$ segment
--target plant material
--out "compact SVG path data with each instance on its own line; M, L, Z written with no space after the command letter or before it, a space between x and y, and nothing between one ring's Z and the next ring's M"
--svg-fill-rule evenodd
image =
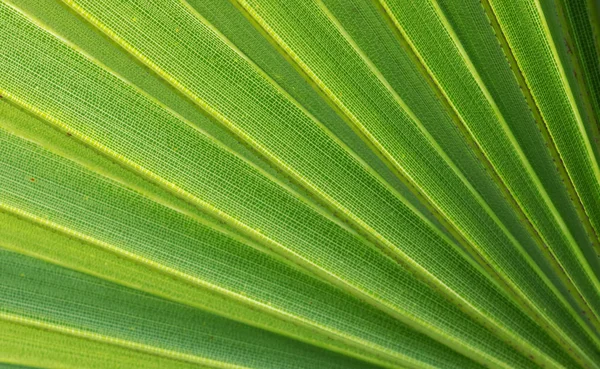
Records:
M0 0L0 367L15 368L513 368L600 368L600 200L598 4L591 0L287 0Z

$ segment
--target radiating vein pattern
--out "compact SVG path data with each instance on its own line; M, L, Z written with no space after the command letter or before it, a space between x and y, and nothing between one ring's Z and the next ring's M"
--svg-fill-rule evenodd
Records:
M365 191L372 192L381 187L368 176L362 176L360 181L347 185L342 188L338 187L341 181L331 182L335 172L343 169L331 164L342 164L344 156L336 146L331 145L328 137L314 130L317 126L304 115L292 114L295 110L291 107L288 116L296 115L299 121L293 127L307 127L304 131L312 132L313 138L309 143L303 136L298 136L292 140L296 149L307 153L301 155L291 150L287 142L282 145L278 140L269 139L268 135L281 127L285 127L285 122L279 123L273 127L261 130L256 127L262 127L270 121L265 119L267 112L246 111L242 121L229 110L223 109L225 114L229 115L224 123L232 126L233 131L241 131L242 136L254 141L260 150L265 150L267 155L276 155L273 160L292 172L301 181L305 181L309 187L317 191L317 195L324 195L329 202L338 207L343 203L363 201L352 208L342 207L342 215L347 215L351 221L357 221L359 225L376 235L380 235L385 246L391 246L394 252L399 242L398 235L391 227L388 219L382 220L380 214L373 214L374 203L384 195L387 201L380 205L383 209L390 209L383 214L393 214L398 212L398 207L403 206L387 191L381 190L373 196L364 196ZM166 74L166 78L177 78L174 84L184 91L189 93L191 98L197 99L200 105L218 116L219 112L212 109L221 109L214 95L209 92L205 83L199 83L207 78L200 74L194 75L182 72L190 65L197 61L198 67L193 70L199 74L206 65L192 52L186 51L184 47L177 48L183 54L174 59L145 43L144 39L136 29L131 32L118 29L129 20L122 19L123 22L117 22L106 13L103 8L97 10L92 6L85 5L83 9L76 4L75 8L100 25L104 26L108 24L116 31L113 37L127 48L131 48L137 52L142 51L144 56L142 60L155 67L158 73ZM205 23L195 22L189 26L202 26L192 37L180 36L188 42L197 43L197 47L193 51L214 49L211 39L215 37L213 29L207 27ZM170 6L162 13L145 18L144 25L154 30L163 37L172 37L179 39L178 35L162 28L163 22L159 23L155 20L169 12ZM318 171L313 168L308 173L304 165L313 165L317 163L329 169L327 177L323 178L323 173L319 176ZM326 163L313 157L315 152L328 153L323 157L336 157L333 163ZM234 61L238 66L253 67L234 53ZM144 14L134 7L131 19L135 19L136 25ZM178 19L185 17L186 9L177 10L177 5L173 5L174 11ZM273 98L266 96L259 101L254 100L254 107ZM223 50L223 56L233 51L227 45L222 43L227 48ZM282 101L280 95L278 106L286 105L288 101ZM312 163L308 164L301 162L306 158L312 158ZM276 86L270 84L265 86L266 91ZM365 181L374 185L368 186L360 186ZM260 71L253 70L256 76L261 77ZM291 134L290 129L278 136ZM358 174L362 171L357 168L351 172ZM360 191L351 191L356 187L365 189ZM363 199L370 199L368 208ZM205 40L200 37L207 34L209 40ZM201 45L209 41L210 48ZM394 208L390 208L390 203L398 203ZM218 86L223 87L226 81L221 81ZM315 138L320 136L324 143L317 144L321 141ZM249 100L256 99L256 92ZM429 258L432 254L419 256ZM199 15L195 15L197 20L202 20ZM182 65L184 59L190 60ZM259 121L252 116L261 117ZM215 74L210 73L210 77L214 78ZM179 43L172 40L167 43ZM351 166L349 161L345 169ZM161 65L154 65L155 61ZM394 217L388 215L389 220ZM393 242L394 238L398 241Z
M330 340L338 335L340 341L353 341L372 346L374 354L396 356L401 360L428 361L424 351L412 349L429 341L432 349L431 360L442 356L445 349L425 336L420 335L375 309L371 309L325 284L303 274L251 247L229 238L114 184L79 170L67 161L47 153L10 135L2 134L3 170L0 175L7 183L6 190L0 194L0 205L8 209L20 209L20 215L38 219L48 217L56 224L65 227L74 233L91 238L117 250L166 267L190 277L211 289L250 300L256 309L286 316L296 324L309 326L328 335ZM445 303L424 286L404 275L404 281L414 284L405 286L403 299L410 300L432 298L430 305L433 310L444 307ZM86 187L74 185L77 180L86 183ZM110 201L96 194L110 194ZM39 200L29 203L26 198ZM449 350L446 355L457 356ZM5 238L10 230L3 230ZM460 365L471 365L465 362Z
M149 353L153 351L150 347L158 349L155 353L168 357L216 367L228 367L283 368L315 367L336 361L327 357L328 351L319 352L309 345L302 345L290 340L285 344L272 334L163 300L96 279L62 269L37 260L2 250L2 297L0 301L0 320L11 320L10 315L30 320L42 327L60 326L62 331L79 330L96 336L98 340L129 346L149 347ZM338 368L357 367L362 364L350 361L338 361ZM341 356L336 360L346 360Z
M414 303L415 298L404 298L405 294L414 290L408 286L416 286L419 297L424 293L433 297L432 306L443 302L396 264L370 247L359 242L356 237L312 211L296 199L262 176L242 161L223 150L208 138L185 124L176 117L145 98L118 79L72 51L70 56L79 59L78 75L92 77L95 81L112 84L94 95L100 98L102 109L94 119L81 117L76 95L68 108L66 94L37 113L47 119L68 123L66 128L74 135L80 135L87 140L97 139L124 153L136 142L132 135L137 129L149 133L151 128L155 137L164 137L171 141L178 130L184 130L189 143L178 141L176 156L192 151L186 145L194 143L198 157L189 159L187 172L197 175L180 178L179 172L165 169L163 152L157 159L157 141L144 144L141 139L136 149L141 155L134 159L159 172L170 172L169 187L175 182L181 187L193 182L189 187L198 194L197 203L211 201L236 219L252 224L254 229L277 240L280 249L295 261L307 264L333 282L347 286L354 292L406 320L441 341L454 336L445 332L450 329L456 332L474 330L455 343L462 350L483 352L479 342L487 342L486 332L453 308L449 307L458 320L439 319L443 316ZM486 301L496 300L495 305L515 312L517 317L527 329L522 332L527 336L536 331L541 344L548 345L547 351L561 360L561 353L541 332L488 284L491 294ZM494 355L513 362L509 366L521 365L518 358L510 354L510 349L504 347ZM120 104L124 102L143 105L133 109L116 106L108 107L105 103ZM142 122L144 126L133 127L125 134L113 134L136 122ZM117 111L131 114L129 118L114 119L113 114ZM185 168L186 160L172 160L169 164ZM152 120L152 114L157 114L159 123L154 128L148 125ZM266 206L266 212L252 214L252 210ZM116 89L129 97L118 100L119 93L113 94ZM107 99L101 94L113 95L113 99ZM298 233L288 233L294 229L303 229ZM245 196L244 200L237 202L237 196ZM73 68L78 64L65 60ZM54 46L67 47L55 41ZM232 192L224 193L224 188L229 188ZM149 163L152 157L158 164ZM438 320L434 327L432 318ZM226 175L222 178L209 176ZM427 319L419 314L428 314ZM27 96L29 102L34 96ZM426 300L419 298L421 304Z
M449 2L424 2L423 7L407 6L400 12L403 1L386 1L384 5L398 28L410 42L470 132L499 174L551 252L570 279L596 314L598 307L598 279L595 273L596 259L584 254L581 249L590 250L591 243L575 214L571 204L565 198L565 190L560 184L556 184L556 170L549 166L548 155L544 156L544 148L533 123L529 127L530 135L524 134L525 129L510 126L520 122L509 116L519 114L506 99L516 99L517 106L524 107L519 111L524 120L532 122L531 114L524 108L525 98L519 96L515 78L511 78L507 63L502 56L500 46L490 27L486 40L485 34L468 38L470 44L463 45L456 29L467 32L478 15L486 23L483 10L479 4L473 4L473 16L467 21L458 17L466 12L464 4ZM537 301L538 311L543 311L547 304L541 294L536 297L534 290L540 291L531 284L531 272L527 278L524 269L519 276L513 272L511 278L529 290L526 294ZM551 192L561 202L561 210L567 214L563 217L550 197ZM549 177L549 173L555 173L554 179L542 181L535 169ZM494 92L485 82L493 78L506 83L494 83ZM421 25L424 16L432 26L426 31ZM474 51L477 45L477 57L472 60L468 51ZM503 112L501 102L512 109L507 113ZM441 47L449 52L442 56L436 51ZM556 323L564 318L547 316ZM517 132L524 138L519 142L515 137ZM516 259L505 259L505 263L515 263ZM563 326L562 330L570 330L571 326ZM509 273L510 269L506 266L501 268ZM556 273L563 273L559 267ZM503 256L513 255L503 252ZM495 67L492 61L500 64ZM485 46L492 50L486 52ZM507 94L512 88L512 95ZM436 36L430 38L434 31Z
M547 5L545 11L550 19L545 19L544 9L539 1L534 1L515 4L506 4L502 2L490 1L495 13L511 47L540 110L541 114L569 174L597 235L600 229L600 170L597 147L592 146L586 127L589 123L578 98L569 83L571 77L566 74L571 71L565 67L559 55L559 46L556 42L565 41L552 39L551 27L552 9ZM518 32L515 26L517 23L520 28ZM533 38L537 41L527 43Z
M531 0L517 1L481 0L214 0L0 0L0 367L15 368L457 368L600 368L600 179L597 116L598 18L596 1Z
M599 27L598 23L600 19L599 8L600 4L596 4L592 1L561 1L562 9L566 18L567 26L571 33L573 45L567 45L567 53L571 54L575 54L580 64L580 70L584 83L581 87L584 94L588 94L593 111L593 115L590 123L598 125L596 129L600 129L600 65L597 60L600 59L600 43L598 33ZM595 142L597 147L599 143Z

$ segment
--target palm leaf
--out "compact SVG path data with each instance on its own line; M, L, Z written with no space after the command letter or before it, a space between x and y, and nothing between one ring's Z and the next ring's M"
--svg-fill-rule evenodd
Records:
M597 368L600 364L600 214L600 181L595 74L598 68L594 3L553 1L353 0L270 1L123 0L3 0L0 5L0 363L10 367L62 368L66 367L355 368L361 367L460 368Z

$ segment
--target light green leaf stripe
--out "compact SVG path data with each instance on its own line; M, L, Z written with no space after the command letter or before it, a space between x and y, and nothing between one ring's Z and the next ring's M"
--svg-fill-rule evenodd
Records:
M184 117L191 122L223 143L233 151L251 161L270 174L277 177L295 190L301 192L300 188L284 178L272 167L232 135L221 125L203 114L193 102L178 93L165 81L135 60L124 50L98 32L95 27L73 12L60 0L51 0L41 3L36 0L16 0L10 2L26 13L39 20L56 34L74 44L83 51ZM413 205L424 211L424 207L404 187L402 183L379 161L375 155L327 105L303 78L296 73L292 65L285 60L236 8L227 0L214 0L210 2L198 1L191 3L209 19L219 25L219 30L236 42L247 55L264 69L291 93L300 103L325 122L334 133L397 190L404 194Z
M8 98L90 144L119 162L135 170L206 210L211 211L232 226L350 292L440 341L487 364L500 367L527 367L523 359L483 329L449 306L403 270L340 226L315 212L247 163L234 156L176 116L28 21L11 7L3 6L2 16L13 32L26 39L25 43L12 37L2 42L17 42L19 47L7 48L1 65L13 72L2 75L3 86L12 86L3 93ZM403 221L395 224L392 229L422 257L428 257L462 294L455 298L479 296L476 307L469 305L462 307L489 325L488 317L501 336L510 340L516 346L534 355L535 360L554 366L574 366L561 350L520 311L500 294L496 288L470 264L452 254L448 254L451 250L437 232L410 225ZM430 294L433 302L424 299L404 298L416 288L419 296ZM86 89L88 95L74 94L78 87L95 83L95 89ZM518 335L496 323L500 320L512 324ZM51 90L31 80L47 77ZM437 243L441 246L432 254L423 246ZM437 304L444 304L444 315L438 314ZM443 290L444 294L457 296L454 291ZM421 221L409 212L410 219ZM487 315L488 307L496 316Z
M367 364L229 320L188 307L161 299L78 273L66 270L32 258L2 250L0 254L1 276L0 320L37 327L152 354L163 357L222 369L263 368L369 368Z
M199 365L171 359L129 349L107 343L94 341L55 331L50 331L40 326L22 324L0 319L0 362L0 369L37 369L46 368L50 369L77 368L87 365L92 368L105 369L128 369L139 366L151 369L199 369L206 368Z

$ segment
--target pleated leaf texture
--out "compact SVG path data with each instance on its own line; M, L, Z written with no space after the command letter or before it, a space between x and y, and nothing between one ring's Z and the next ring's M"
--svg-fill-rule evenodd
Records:
M580 368L600 369L600 0L0 0L0 369L117 368L327 369L380 368Z

